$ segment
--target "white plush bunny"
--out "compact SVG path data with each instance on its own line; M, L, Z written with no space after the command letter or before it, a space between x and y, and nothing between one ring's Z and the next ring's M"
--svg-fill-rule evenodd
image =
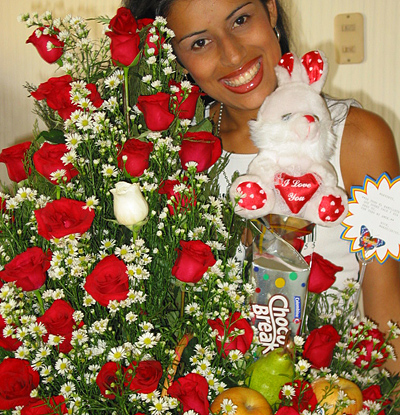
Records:
M327 76L327 61L322 51L313 51L304 55L301 60L292 53L285 54L275 69L278 82L278 88L266 98L259 111L257 119L249 122L251 138L260 151L249 166L247 173L237 178L230 187L230 196L232 201L241 196L236 208L236 213L243 217L250 219L258 218L273 213L291 216L297 216L324 226L332 226L341 222L347 214L347 196L343 189L338 187L336 172L328 160L334 149L335 137L332 131L332 120L321 91Z

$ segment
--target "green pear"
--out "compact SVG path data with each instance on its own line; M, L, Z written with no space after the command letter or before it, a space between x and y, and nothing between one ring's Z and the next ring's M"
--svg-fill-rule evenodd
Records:
M295 374L292 353L285 347L280 347L269 352L261 357L249 366L246 373L247 377L245 381L246 385L262 394L267 400L272 407L280 402L279 393L284 384L293 381L294 375Z

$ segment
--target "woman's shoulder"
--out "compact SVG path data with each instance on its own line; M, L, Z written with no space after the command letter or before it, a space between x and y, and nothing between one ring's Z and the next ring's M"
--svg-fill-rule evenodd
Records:
M341 150L341 167L345 186L348 191L352 185L362 185L366 174L376 179L384 172L388 173L392 177L396 177L399 173L399 164L394 136L390 128L383 118L373 112L360 108L351 106L349 110L344 129Z

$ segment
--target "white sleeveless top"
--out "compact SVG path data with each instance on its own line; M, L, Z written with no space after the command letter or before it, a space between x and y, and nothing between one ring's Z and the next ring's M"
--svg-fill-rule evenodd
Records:
M338 288L343 288L343 282L349 278L357 278L359 269L359 265L355 255L349 251L350 243L340 238L344 228L341 224L330 228L316 225L315 234L315 251L334 264L343 267L343 271L336 274L336 281L334 285ZM333 128L336 138L336 143L335 150L329 161L336 170L338 178L338 186L344 188L344 184L340 166L340 153L343 130L350 106L355 106L360 107L359 103L352 99L344 100L338 100L325 96L326 101L332 117L333 123ZM231 178L234 173L245 174L249 164L257 154L241 154L231 153L229 157L229 162L219 179L221 195L226 193L231 183ZM209 116L209 106L206 111L206 116Z

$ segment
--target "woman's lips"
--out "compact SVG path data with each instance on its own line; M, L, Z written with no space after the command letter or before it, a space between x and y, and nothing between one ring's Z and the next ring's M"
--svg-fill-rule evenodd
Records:
M259 56L258 58L252 60L242 67L226 76L220 79L220 82L229 90L239 94L248 92L257 87L260 83L263 77L262 64L262 60Z

